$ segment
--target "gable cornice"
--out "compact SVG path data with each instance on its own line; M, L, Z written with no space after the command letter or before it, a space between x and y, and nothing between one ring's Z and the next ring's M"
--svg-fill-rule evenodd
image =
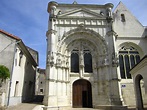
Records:
M105 18L105 17L95 12L89 10L85 8L79 8L81 9L74 10L67 12L66 12L62 14L58 15L58 17L64 17L78 12L82 12L82 11L94 16L95 17Z

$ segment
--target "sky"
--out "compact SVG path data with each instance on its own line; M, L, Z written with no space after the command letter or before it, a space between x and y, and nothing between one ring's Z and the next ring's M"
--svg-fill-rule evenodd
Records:
M0 0L0 29L5 31L16 36L17 36L22 39L22 40L25 44L27 46L39 52L39 68L45 68L46 66L46 46L47 48L46 39L46 32L48 29L48 21L49 15L47 11L47 6L49 1L50 3L50 0ZM136 18L140 21L143 26L147 26L147 0L121 0L123 3ZM113 3L114 5L114 10L120 1L118 0L76 0L77 3L80 4L92 4L103 5L107 3ZM71 4L75 1L74 0L56 0L56 2L61 3L66 3Z

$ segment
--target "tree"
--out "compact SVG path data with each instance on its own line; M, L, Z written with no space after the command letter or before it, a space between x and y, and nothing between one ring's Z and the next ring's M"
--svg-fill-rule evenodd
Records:
M10 78L10 74L9 70L6 66L2 65L0 65L0 76L1 82L2 82L8 78Z

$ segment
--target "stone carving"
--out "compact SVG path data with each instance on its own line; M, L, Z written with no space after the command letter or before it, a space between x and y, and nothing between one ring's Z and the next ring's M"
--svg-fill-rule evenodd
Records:
M103 63L104 67L105 66L109 65L109 59L108 58L104 58Z
M50 14L50 19L55 18L56 18L56 8L58 4L56 2L52 1L53 2L50 2L48 6L49 6L48 11Z
M61 66L62 63L60 55L59 54L56 60L56 66Z
M80 66L84 66L84 60L83 55L83 51L82 49L79 53L79 55L80 63L79 61Z
M117 53L113 53L112 56L112 65L114 66L118 66L119 62L118 60L118 56Z
M79 54L79 58L80 70L80 78L83 78L84 68L84 60L83 55L84 57L83 51L81 46L81 48ZM80 44L82 45L82 43Z
M106 12L107 11L106 13L107 17L107 22L109 23L113 20L112 17L112 12L113 4L109 3L108 3L105 5L107 8Z
M67 55L66 60L66 68L70 67L69 66L69 60L68 62L69 57Z
M68 58L69 60L69 56L65 55L63 55L60 53L55 54L57 55L56 62L56 66L59 67L65 68L69 68L69 63Z
M48 52L47 59L47 64L51 66L55 65L54 64L54 57L53 52Z

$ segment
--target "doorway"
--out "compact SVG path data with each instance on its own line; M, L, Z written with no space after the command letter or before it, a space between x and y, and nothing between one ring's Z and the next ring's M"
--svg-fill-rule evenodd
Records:
M80 79L76 81L73 83L73 107L76 108L92 108L92 94L91 83L89 81L82 79Z
M143 108L143 101L142 94L140 81L143 79L142 75L138 74L135 79L135 83L136 97L136 108L139 110L143 110L144 106Z

